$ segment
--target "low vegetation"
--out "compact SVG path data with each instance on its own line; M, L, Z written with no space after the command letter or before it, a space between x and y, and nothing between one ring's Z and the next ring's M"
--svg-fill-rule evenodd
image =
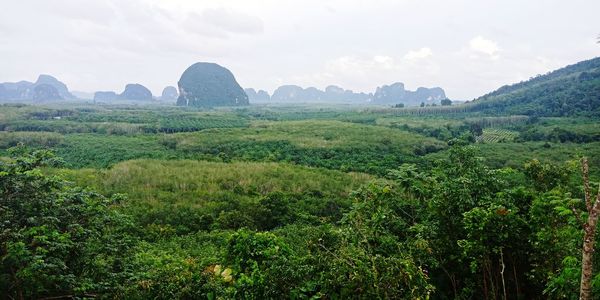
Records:
M483 298L532 299L578 299L581 273L581 245L583 231L574 211L585 210L579 159L588 156L592 186L600 179L599 129L595 118L507 115L499 116L476 112L400 114L392 110L366 110L354 107L280 107L274 106L203 110L130 106L37 107L14 105L0 111L0 183L2 228L0 254L0 290L10 298L39 298L58 297L142 299L204 298L213 299L340 299L344 298L461 299ZM596 277L591 278L592 294L600 293Z

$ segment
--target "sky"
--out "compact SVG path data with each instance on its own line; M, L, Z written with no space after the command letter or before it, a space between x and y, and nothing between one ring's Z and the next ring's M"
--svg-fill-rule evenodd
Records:
M90 92L112 90L120 93L127 83L141 83L158 96L167 85L176 86L183 71L195 62L214 62L231 70L242 87L268 90L269 94L280 85L292 84L323 89L330 84L359 92L373 92L377 86L402 81L410 91L420 87L442 87L450 99L469 100L508 84L518 82L579 61L600 56L600 0L499 0L372 0L368 1L336 0L271 1L233 0L216 1L198 0L0 0L0 82L35 81L39 74L50 74L67 84L70 90Z

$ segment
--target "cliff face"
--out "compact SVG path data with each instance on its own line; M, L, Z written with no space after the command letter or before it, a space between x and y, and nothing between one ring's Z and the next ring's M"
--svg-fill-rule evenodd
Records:
M58 90L53 86L49 84L39 84L34 88L33 95L32 97L34 101L42 101L57 100L61 100L63 99L60 94Z
M76 97L71 94L68 89L66 85L62 82L58 80L54 77L49 75L41 74L38 78L35 84L36 85L46 84L49 85L53 86L57 91L62 99L75 99Z

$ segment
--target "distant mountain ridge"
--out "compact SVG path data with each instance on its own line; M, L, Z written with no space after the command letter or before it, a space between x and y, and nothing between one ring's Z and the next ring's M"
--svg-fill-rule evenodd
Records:
M147 101L153 101L153 96L150 90L144 86L136 83L137 84L127 84L124 90L121 94L117 94L112 91L101 91L95 92L93 99L94 101L107 102L118 100L124 100Z
M473 109L486 112L530 115L535 116L568 116L577 115L600 116L600 57L583 61L545 74L537 76L525 81L510 85L505 85L494 91L472 100Z
M65 100L70 100L77 99L69 91L66 85L52 76L44 74L40 74L34 83L28 81L10 82L0 83L0 100L23 101L29 100L38 101Z
M333 85L328 86L323 90L313 87L304 88L296 85L283 85L276 89L272 95L263 90L255 90L251 88L242 89L239 85L230 71L214 63L198 63L189 67L182 75L177 88L169 86L164 89L162 95L155 99L167 102L176 101L177 105L184 106L213 106L246 105L250 103L343 103L366 104L393 105L402 103L407 106L415 106L423 103L427 104L437 102L446 98L444 90L440 88L426 88L420 87L415 91L405 90L404 84L399 82L378 87L374 93L355 92ZM35 83L24 81L0 83L0 101L32 101L36 102L58 100L94 99L94 101L107 102L123 100L146 101L154 100L152 93L144 86L140 84L127 84L123 92L119 94L112 91L99 91L94 93L76 92L71 93L64 83L49 75L41 74Z
M271 97L266 91L260 90L257 92L251 88L244 89L251 103L346 103L392 105L402 103L408 106L416 106L422 104L437 103L446 98L444 90L438 87L430 88L419 87L416 91L405 90L403 83L398 82L390 85L384 85L376 89L375 93L358 93L333 85L327 86L324 91L313 87L303 88L296 85L284 85L277 88Z
M267 103L270 101L271 97L267 92L263 90L259 90L257 91L252 88L247 88L243 90L247 95L250 103Z
M407 106L417 106L423 103L428 104L437 103L446 98L444 90L438 87L428 88L420 87L415 91L406 90L403 83L398 82L391 85L385 85L376 89L374 96L373 103L382 104L397 104L402 103Z
M305 88L295 85L283 85L276 89L271 97L271 102L286 103L308 103L312 102L323 103L347 102L351 103L358 102L363 102L365 103L372 98L372 94L356 93L350 90L345 90L339 87L331 85L326 87L325 91L312 87Z

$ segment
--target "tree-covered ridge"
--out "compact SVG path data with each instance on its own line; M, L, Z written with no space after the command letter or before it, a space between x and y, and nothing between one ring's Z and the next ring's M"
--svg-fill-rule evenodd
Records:
M540 75L524 82L501 87L497 90L473 100L473 110L496 114L523 114L533 116L573 116L578 115L600 117L600 58L595 58L556 70L545 75Z

